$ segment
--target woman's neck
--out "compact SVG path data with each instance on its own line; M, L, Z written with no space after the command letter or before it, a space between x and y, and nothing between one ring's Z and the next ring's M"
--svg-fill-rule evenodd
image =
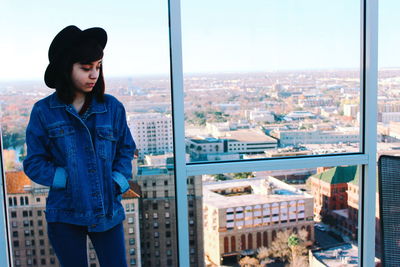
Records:
M81 93L77 93L76 92L75 97L72 103L73 106L77 112L78 114L82 108L82 106L83 106L85 102L86 94Z

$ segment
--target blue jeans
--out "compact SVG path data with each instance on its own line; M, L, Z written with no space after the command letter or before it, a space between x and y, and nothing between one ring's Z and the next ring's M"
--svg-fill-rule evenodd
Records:
M62 267L88 267L87 250L87 236L89 236L94 247L101 267L127 267L124 237L123 225L122 223L104 232L88 232L88 227L64 223L54 222L56 223L47 223L48 235L50 242L59 260Z

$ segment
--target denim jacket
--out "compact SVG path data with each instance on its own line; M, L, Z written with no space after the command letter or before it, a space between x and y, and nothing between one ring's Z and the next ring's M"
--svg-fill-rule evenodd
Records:
M131 163L136 146L126 122L126 116L124 107L117 99L109 95L104 95L104 102L98 102L94 97L84 122L72 106L61 102L56 93L53 94L37 102L33 107L26 133L27 156L23 163L25 173L30 179L39 184L51 187L46 201L46 221L51 222L62 222L87 226L89 231L98 232L110 229L125 219L124 209L121 203L122 194L129 189L128 180L132 178L132 167Z

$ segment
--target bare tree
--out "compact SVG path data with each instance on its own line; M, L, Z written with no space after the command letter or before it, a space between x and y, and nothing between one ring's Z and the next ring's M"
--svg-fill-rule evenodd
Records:
M260 265L258 259L247 256L243 258L239 261L239 265L242 267L260 267Z
M264 267L267 264L272 262L274 261L269 258L269 253L268 248L264 247L259 247L257 251L257 257L260 263L260 266Z
M303 229L297 234L292 233L290 230L282 231L278 232L275 239L268 250L269 256L273 257L278 258L283 261L288 261L292 264L289 266L298 267L308 266L307 254L307 250L306 248L308 232Z

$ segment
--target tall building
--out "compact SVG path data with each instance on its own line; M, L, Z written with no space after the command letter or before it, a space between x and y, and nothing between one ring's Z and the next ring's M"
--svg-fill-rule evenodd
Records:
M142 266L151 267L158 266L178 266L177 243L177 233L175 195L174 174L173 170L164 166L151 167L147 166L140 166L134 178L141 187L142 197L140 200L140 227L142 254ZM189 225L190 265L194 267L200 266L204 266L203 245L202 204L201 175L187 178L188 190Z
M128 124L134 139L136 143L139 154L139 158L142 159L145 155L152 154L158 155L173 152L173 141L172 124L172 120L171 116L166 115L158 113L148 113L144 114L135 114L129 115L128 120Z
M51 267L60 266L59 262L50 243L47 233L47 225L45 217L45 204L49 189L34 183L21 171L14 171L10 172L6 172L6 182L8 205L8 213L10 234L12 249L14 266L19 267L27 267L38 266ZM141 257L139 228L138 199L139 195L132 188L123 195L122 204L124 205L126 213L126 219L124 222L124 231L126 250L126 259L129 266L141 266ZM88 237L88 261L90 267L100 266L93 246Z
M309 233L309 239L314 239L313 202L313 197L275 178L269 177L212 182L203 184L204 197L203 202L204 234L204 243L205 255L208 261L219 266L223 258L248 253L254 253L260 246L269 247L275 238L278 231L291 230L295 232L305 228Z

